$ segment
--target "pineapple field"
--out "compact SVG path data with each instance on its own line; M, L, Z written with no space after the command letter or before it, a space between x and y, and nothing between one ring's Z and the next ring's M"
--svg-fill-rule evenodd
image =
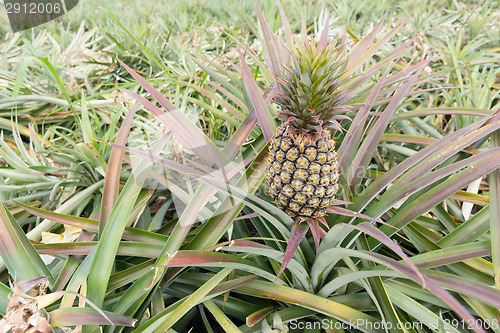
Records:
M33 27L13 20L12 11L24 8L6 0L0 5L0 332L139 332L301 332L434 333L500 332L500 2L493 0L338 0L254 0L118 1L70 0L65 14ZM61 2L36 0L51 9Z

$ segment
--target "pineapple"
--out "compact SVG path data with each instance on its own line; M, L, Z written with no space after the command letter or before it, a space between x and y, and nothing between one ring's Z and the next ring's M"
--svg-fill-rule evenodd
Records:
M331 46L321 49L312 42L305 41L302 47L298 47L290 55L292 60L290 66L283 66L280 77L276 78L277 85L274 100L281 108L278 118L284 121L270 142L268 163L269 170L265 179L269 185L269 192L279 208L298 221L321 218L332 204L336 193L339 187L338 182L339 175L335 142L331 137L331 131L343 129L336 120L350 118L340 114L350 109L345 103L350 97L350 92L338 90L345 81L343 76L346 61L342 57L342 47Z

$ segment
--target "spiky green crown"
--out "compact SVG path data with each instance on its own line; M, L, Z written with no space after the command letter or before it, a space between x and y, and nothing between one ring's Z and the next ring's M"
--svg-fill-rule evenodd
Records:
M296 48L295 52L290 52L291 58L290 64L282 66L281 77L276 78L277 86L274 102L282 107L278 117L288 125L288 131L294 133L300 133L309 137L324 136L326 129L343 130L337 119L351 119L341 114L349 110L349 106L344 103L351 97L351 92L339 90L346 79L343 75L346 64L346 59L342 57L343 46L337 47L330 46L319 50L314 43L305 42L302 47Z

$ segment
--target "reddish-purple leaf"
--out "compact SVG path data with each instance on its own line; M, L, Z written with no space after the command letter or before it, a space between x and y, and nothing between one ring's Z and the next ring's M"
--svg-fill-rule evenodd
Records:
M438 139L420 136L416 136L403 134L382 134L381 141L403 142L408 143L412 143L428 145L438 141ZM469 147L463 149L463 151L474 155L478 154L482 151L480 150Z
M329 11L326 12L326 17L325 22L322 33L320 39L318 43L318 48L317 50L318 54L322 52L325 48L327 45L328 39L328 35L330 23Z
M481 153L429 173L417 179L404 183L399 180L394 183L398 191L391 191L384 194L380 201L374 204L369 210L369 212L373 211L377 211L380 216L380 212L384 212L391 207L397 202L424 187L430 185L440 179L471 165L484 161L492 156L500 156L500 148L495 148ZM461 189L457 187L453 187L457 190L450 194L451 195Z
M220 151L210 139L181 112L150 84L133 70L123 63L119 61L122 66L138 81L140 85L169 112L165 113L141 96L132 92L127 90L122 90L142 104L155 115L174 133L181 142L192 150L208 165L216 164L220 166L224 164L222 155Z
M445 181L435 186L423 194L409 205L399 210L397 214L390 218L387 222L393 230L388 230L387 226L382 226L381 230L388 234L392 234L395 226L395 228L400 228L404 226L415 218L421 215L463 187L475 180L498 168L500 159L500 148L495 148L490 154L484 153L471 157L470 159L483 155L488 156L483 158L466 169L452 176Z
M237 105L243 110L246 115L250 112L242 99L244 97L237 97L221 85L213 81L209 80L206 82L211 85L221 92L221 93L229 98L231 102L233 102Z
M279 45L277 40L268 23L265 19L261 10L261 9L256 0L254 0L254 4L257 12L259 22L261 26L267 50L270 60L272 73L273 73L274 77L278 77L280 74L280 64L282 60L280 56L279 48L277 46Z
M492 171L489 176L490 188L490 227L491 247L493 267L493 271L495 280L495 287L500 289L500 164L498 168ZM496 131L492 137L492 145L495 147L500 148L500 131Z
M3 260L8 271L12 278L22 280L27 280L47 276L50 286L55 282L49 270L36 251L23 230L7 209L5 208L4 204L0 202L0 255Z
M364 168L365 168L375 149L390 119L406 93L410 90L422 70L423 66L425 66L427 62L422 62L419 68L417 68L416 73L409 77L408 82L404 84L393 98L382 114L378 119L365 138L352 162L352 166L348 178L348 183L351 188L357 185L363 176L363 172L358 172Z
M358 58L368 49L379 32L382 30L383 24L387 17L389 11L387 11L374 28L372 32L371 32L365 37L359 41L351 52L348 61L349 66L354 60Z
M155 163L157 163L176 171L195 177L201 180L207 180L207 177L212 177L217 180L227 183L243 169L246 161L241 162L237 165L231 168L229 171L225 170L220 170L208 169L204 168L204 170L200 171L174 161L167 159L145 152L136 149L123 146L119 146L112 143L110 143L111 146L120 148L133 154Z
M347 201L336 199L335 199L333 203L333 205L349 205L354 203L352 202Z
M316 219L320 222L328 229L330 229L330 228L324 217L317 217Z
M232 219L232 221L242 220L243 219L247 219L260 216L261 214L257 212L256 212L254 213L253 213L245 215Z
M295 223L291 230L290 236L284 256L282 264L276 279L278 279L281 274L285 269L297 250L300 243L306 234L309 228L308 224L304 223Z
M186 84L186 85L198 91L199 93L216 102L226 109L228 112L237 118L241 120L245 119L244 118L244 114L231 104L227 101L214 92L199 86L195 84L187 83Z
M492 306L497 309L500 309L500 291L489 285L484 284L478 281L457 276L450 274L446 276L439 274L431 274L429 277L447 288L482 301Z
M367 39L365 43L360 42L357 46L357 49L350 54L346 71L345 76L352 74L357 68L367 60L373 56L382 46L386 45L389 40L401 29L409 18L410 18L411 14L407 16L402 20L390 31L374 44L370 46L371 43L380 30L376 29L381 29L381 25L387 16L388 12L386 12L383 19L379 23L372 33L366 37ZM357 55L358 52L362 54ZM373 32L373 38L371 35Z
M365 222L354 226L353 227L361 230L373 237L388 247L404 260L422 280L422 284L426 284L424 278L416 266L398 245L391 239L377 228L369 223Z
M394 180L399 177L404 180L403 185L419 177L420 177L451 156L464 148L469 146L476 141L500 127L500 111L497 112L476 122L454 132L422 149L422 150L406 159L392 168L392 169L376 179L362 194L355 197L354 202L353 210L358 211L362 210L377 195L389 184ZM413 171L400 176L413 166Z
M412 40L410 40L398 47L389 54L379 61L375 62L361 73L355 76L349 80L347 86L346 84L346 89L351 90L355 90L363 85L362 84L371 79L375 73L383 69L387 64L391 64L397 59L401 57L406 53L410 51L414 46L412 46ZM351 57L351 55L348 56Z
M327 211L333 213L348 216L354 217L358 218L371 220L377 222L383 222L379 219L375 219L371 217L345 208L333 206L330 206Z
M232 247L247 247L254 248L269 249L269 247L263 244L248 240L242 239L237 239L239 240L234 240L230 242L229 246Z
M97 242L72 242L68 243L38 244L34 245L38 253L48 255L61 255L65 256L70 255L88 255L94 248L97 244ZM125 241L127 242L121 242L117 251L117 255L126 256L134 256L150 258L155 258L159 256L162 248L162 244L152 244L148 243Z
M257 114L258 119L265 138L268 142L274 136L276 128L275 127L275 123L268 109L268 107L263 97L263 92L258 86L253 77L243 56L240 52L241 65L243 80L250 96L251 101Z
M271 281L276 279L275 275L263 269L257 264L250 260L242 258L238 256L217 252L190 250L181 250L174 253L165 263L164 267L189 267L193 266L210 267L226 267L236 269L238 269L258 275ZM280 280L277 284L284 284L284 282Z
M322 230L318 223L318 221L313 220L309 220L308 223L315 243L316 253L316 257L320 256L319 255L319 245L321 237L322 231L321 233Z
M51 324L52 327L83 325L110 325L109 321L95 310L91 308L63 308L56 310L50 312ZM120 326L135 326L136 319L112 313L113 312L103 311L106 316L110 319L113 325Z
M284 49L288 49L284 52L287 56L285 60L286 61L288 61L290 56L288 50L292 51L294 50L294 40L293 35L291 31L289 23L280 1L278 0L277 1L278 7L279 9L284 31L285 32L286 46Z
M165 266L190 266L206 264L213 263L245 263L245 259L240 258L236 256L215 252L203 251L184 250L176 252L167 262Z
M389 67L384 74L372 90L360 109L358 111L347 132L343 141L338 150L339 162L340 168L344 173L347 172L347 165L351 165L351 161L355 154L364 132L365 124L373 104L380 91L384 85L387 78L392 68L393 64L390 64ZM351 168L350 172L354 172L354 168Z
M41 209L16 202L20 206L30 213L45 219L72 226L94 232L98 232L98 221L81 217L63 214ZM164 244L167 238L165 235L154 233L133 228L126 227L122 236L124 240L144 242L155 244Z
M133 92L126 90L122 90L127 94L135 99L161 120L176 136L183 144L194 152L205 164L210 166L215 163L216 165L220 166L224 165L224 162L217 147L214 147L213 142L209 139L195 126L191 122L184 114L177 109L170 110L167 114L143 97Z
M391 84L396 82L400 80L404 80L405 78L416 70L421 67L421 66L424 61L426 66L430 61L434 61L437 59L435 58L431 58L429 59L423 60L415 64L411 65L404 69L397 72L393 75L387 80L387 84ZM427 79L430 80L437 80L437 78L430 78L432 79ZM419 81L419 83L423 83L421 82ZM424 81L426 80L421 80Z
M131 153L155 163L157 163L167 167L175 171L190 175L196 177L202 177L205 173L173 161L157 156L152 155L147 152L145 152L129 147L116 145L110 142L110 145Z
M120 177L124 150L118 149L113 147L110 155L105 177L103 188L99 221L100 222L99 231L101 234L109 217L118 197ZM127 114L121 126L116 139L115 140L115 144L124 145L131 127L132 121L139 104L135 104Z
M273 307L268 307L257 310L256 312L255 312L251 314L246 317L246 326L251 327L258 323L264 318L275 310L275 308Z
M479 325L475 319L463 305L459 302L447 291L440 286L433 280L427 276L420 274L418 274L410 267L391 258L389 258L376 252L370 252L370 255L387 263L387 265L392 267L408 276L416 282L422 285L422 286L430 291L448 305L461 317L467 322L474 323L472 328L477 332L486 333Z
M240 150L240 149L246 141L256 124L258 120L257 111L256 113L255 109L250 112L242 123L238 127L235 132L231 137L227 145L224 147L223 152L225 155L230 157L230 159L234 158Z
M21 292L26 293L41 282L47 279L47 277L38 277L36 278L29 279L25 280L17 281L16 280L15 285Z
M247 275L249 276L245 276L227 281L220 284L207 294L208 295L214 295L230 291L236 288L244 286L260 278L259 277L258 275Z

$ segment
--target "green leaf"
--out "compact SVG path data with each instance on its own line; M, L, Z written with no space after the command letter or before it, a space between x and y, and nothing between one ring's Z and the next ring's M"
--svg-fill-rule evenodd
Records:
M64 256L69 255L88 255L99 242L73 242L70 243L34 244L35 249L41 254L52 255L60 255ZM151 258L155 258L161 253L162 245L158 244L152 244L127 241L128 242L120 242L117 252L117 255L124 256L134 256Z
M447 332L459 333L460 331L455 327L446 321L442 320L442 318L412 298L404 295L404 294L391 287L385 286L391 299L397 307L401 309L431 329L435 329L441 325L445 328Z
M243 56L240 52L241 69L243 80L253 106L258 118L260 126L263 132L264 137L267 141L271 140L275 133L276 129L275 122L270 112L269 113L268 105L264 99L262 91L258 86L251 74L248 66Z
M63 308L49 312L52 327L83 325L109 325L130 326L134 326L136 321L135 319L115 314L107 311L103 311L106 317L102 316L99 312L91 308ZM111 323L108 321L111 320Z
M95 220L64 214L62 214L42 209L16 202L16 203L27 211L35 215L45 219L83 229L93 232L98 232L99 222ZM135 228L126 227L122 235L124 240L157 244L163 244L169 238L164 235L159 234L146 231Z
M165 266L174 267L190 267L194 266L209 267L224 267L243 270L260 276L272 281L276 281L276 276L268 272L252 261L238 257L238 256L214 252L204 251L184 250L180 250L170 257ZM278 280L277 284L285 284L280 280Z
M386 226L382 226L380 229L388 234L394 234L394 227L401 228L414 218L426 212L446 198L471 182L498 168L498 162L500 159L500 148L496 148L476 156L487 155L466 169L452 176L445 181L435 186L408 205L400 209L397 214L386 222L392 226L390 229Z
M497 168L490 173L489 181L490 185L490 228L491 250L495 283L495 288L500 289L500 165L497 165ZM500 132L498 129L493 135L492 141L494 147L500 147Z
M195 292L191 295L180 302L174 309L168 308L161 312L156 316L152 318L143 325L137 328L134 332L141 333L152 333L161 331L163 332L171 328L173 324L195 306L201 302L208 294L212 290L226 278L233 269L225 268L215 275Z
M10 288L4 284L0 282L0 315L2 315L2 316L6 314L7 305L8 305L9 298L8 298L11 293L12 292Z
M203 303L207 309L211 312L215 319L224 330L225 332L230 333L241 333L241 332L238 328L225 314L215 303L209 300L203 302Z
M384 332L376 327L382 327L379 320L362 312L339 303L322 297L293 288L259 280L251 283L245 286L236 288L235 291L241 293L258 297L267 298L298 305L305 308L333 317L347 323L353 324L360 330L364 332Z
M3 232L0 232L0 254L10 274L15 281L22 280L27 280L40 277L48 277L50 286L54 284L54 279L47 267L34 248L17 222L8 211L2 203L0 203L0 228Z
M100 215L99 234L103 234L102 233L118 197L120 177L123 157L124 153L123 150L113 147L108 162L108 166L106 170L106 174L104 180L103 192L102 197ZM124 145L131 127L133 117L137 109L137 104L128 112L121 126L116 139L115 140L115 144L120 145Z
M119 196L97 246L94 259L88 275L88 297L92 302L101 307L103 303L109 278L110 277L121 238L132 211L137 198L141 190L140 186L144 179L144 175L148 173L146 171L137 178L132 176L128 180ZM139 170L147 170L147 166L144 168L139 168Z

